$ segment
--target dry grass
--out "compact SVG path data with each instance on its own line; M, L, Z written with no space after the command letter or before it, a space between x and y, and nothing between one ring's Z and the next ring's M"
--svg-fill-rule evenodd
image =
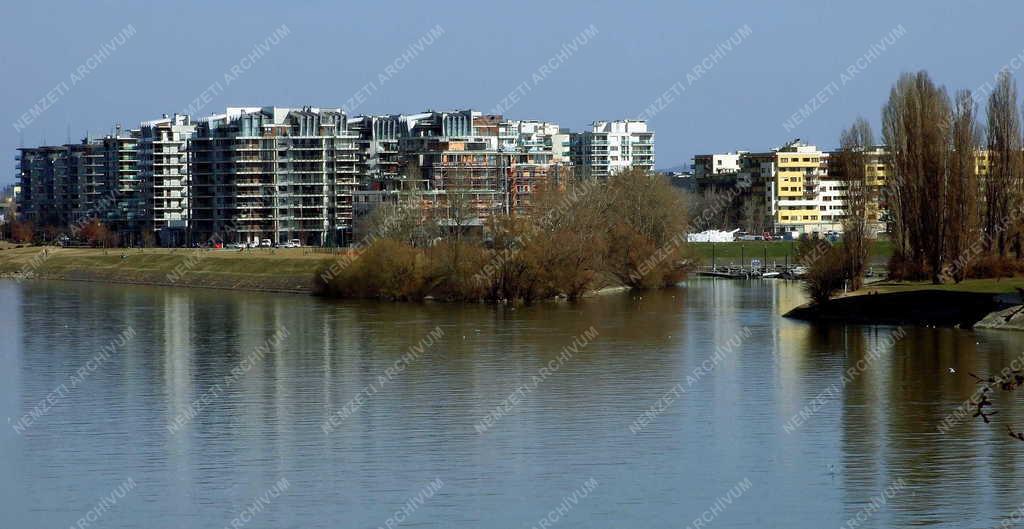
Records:
M38 278L103 281L146 284L308 292L314 270L341 256L312 252L307 249L197 250L175 249L118 249L66 248L32 246L28 247L0 249L0 273L15 274L29 272Z

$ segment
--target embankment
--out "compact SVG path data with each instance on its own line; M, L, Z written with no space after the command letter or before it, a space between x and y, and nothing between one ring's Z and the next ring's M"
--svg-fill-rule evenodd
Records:
M315 253L307 249L206 250L186 249L96 249L24 247L0 249L0 275L7 278L22 279L46 279L244 290L275 292L311 293L314 273L321 266L337 258L329 254Z
M819 305L802 305L785 314L786 317L810 321L840 322L862 324L923 325L971 327L993 312L1006 309L1011 305L993 293L966 292L935 289L872 294L862 294L836 298Z

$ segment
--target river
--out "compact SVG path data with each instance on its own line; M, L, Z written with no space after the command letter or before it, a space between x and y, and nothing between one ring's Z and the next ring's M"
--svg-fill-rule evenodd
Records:
M787 320L780 315L805 300L797 284L778 281L693 280L671 291L606 295L579 303L515 308L478 305L329 302L304 296L56 282L0 283L0 416L7 420L0 438L0 509L3 527L186 528L419 528L904 527L996 527L1024 502L1024 443L1007 436L1006 425L1024 431L1024 394L995 392L992 424L951 415L978 387L966 373L995 373L1024 353L1024 332L824 325Z

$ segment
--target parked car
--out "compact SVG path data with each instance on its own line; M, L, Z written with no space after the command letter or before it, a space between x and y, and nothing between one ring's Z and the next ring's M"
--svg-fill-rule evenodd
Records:
M288 247L294 248L298 248L302 246L301 241L298 239L290 239L287 244L289 245Z
M271 239L262 239L259 244L259 247L268 248L269 248L273 246Z
M248 243L247 244L248 248L257 248L259 247L259 243L256 241L252 241Z

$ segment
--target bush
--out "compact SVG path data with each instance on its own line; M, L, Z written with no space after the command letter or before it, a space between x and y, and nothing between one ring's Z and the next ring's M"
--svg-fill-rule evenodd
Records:
M888 275L889 279L900 281L916 281L926 279L930 277L923 263L917 262L906 256L897 248L889 259L887 265Z
M672 285L685 278L690 261L684 258L685 236L687 226L686 203L682 194L664 178L642 170L628 170L610 177L600 201L607 227L599 231L608 234L606 261L607 271L625 285L638 290Z
M833 297L835 293L842 289L846 280L846 264L841 250L836 247L832 247L810 264L804 280L804 288L814 304L824 303Z
M326 269L318 271L314 289L317 294L339 297L356 298L374 298L390 300L421 300L425 295L425 273L426 265L420 253L409 245L388 239L381 239L372 244L356 257L340 261L336 269Z
M967 266L966 277L974 279L998 278L1003 277L1013 277L1019 269L1019 263L1010 257L994 255L987 255L978 258L970 262Z
M484 239L457 237L427 228L438 221L431 216L411 213L380 227L403 227L389 231L366 226L374 234L387 233L360 253L343 259L345 266L336 265L318 271L314 289L320 295L417 301L427 296L450 301L530 302L562 295L574 301L612 277L628 287L646 289L673 285L684 279L693 261L685 246L686 220L684 197L662 177L643 171L631 170L611 176L607 181L575 181L542 190L533 198L534 210L530 216L495 215L488 220ZM443 235L429 238L408 235L422 232ZM382 214L372 218L387 218Z

